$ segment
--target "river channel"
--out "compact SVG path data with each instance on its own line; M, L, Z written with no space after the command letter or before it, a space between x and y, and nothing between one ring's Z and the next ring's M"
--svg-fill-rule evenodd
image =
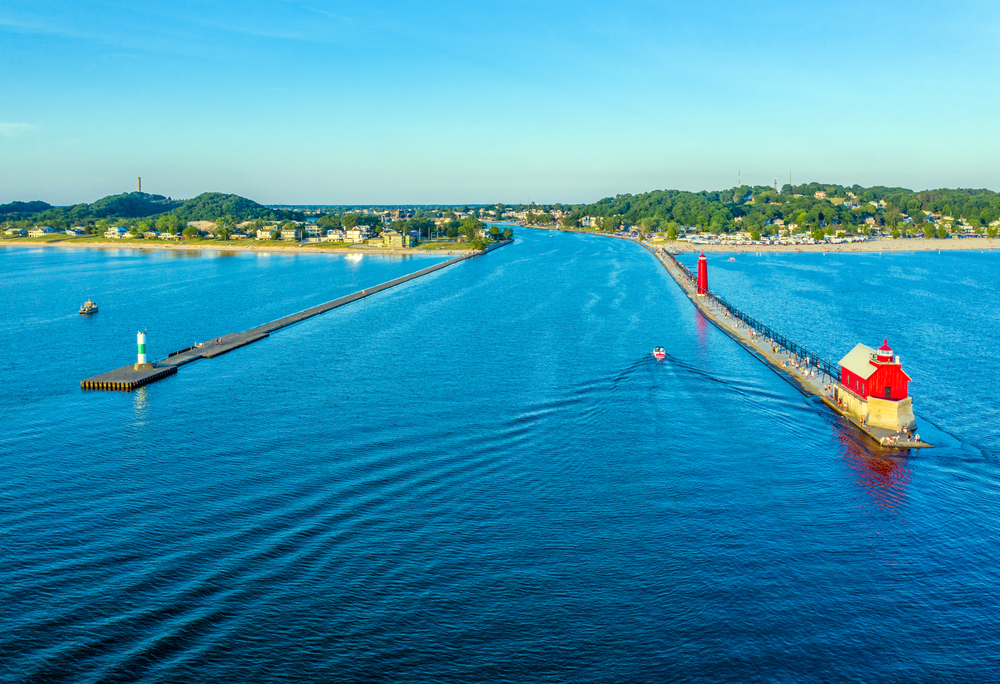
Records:
M33 682L444 681L991 681L1000 674L1000 559L995 536L1000 510L1000 452L994 398L997 361L972 362L997 346L996 256L990 255L852 255L712 256L711 285L731 302L835 358L859 341L875 346L887 335L911 376L917 414L951 437L943 447L895 458L875 453L824 410L702 318L653 257L634 243L600 237L518 229L516 243L310 320L132 393L81 391L80 379L132 361L136 328L148 329L150 357L217 335L241 330L430 265L433 259L293 255L143 254L121 251L0 248L0 680ZM97 298L102 311L89 319L75 313L86 297ZM668 349L665 361L651 357L654 345Z

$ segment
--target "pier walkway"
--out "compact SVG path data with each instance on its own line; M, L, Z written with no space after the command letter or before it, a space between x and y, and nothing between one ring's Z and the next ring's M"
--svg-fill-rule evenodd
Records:
M405 283L463 261L483 255L511 243L512 239L492 244L484 250L462 255L433 265L415 272L278 319L246 331L226 334L171 353L148 369L137 369L132 366L126 366L81 381L81 389L92 389L129 391L176 373L177 368L203 358L213 358L268 337L273 332Z
M653 253L701 313L713 324L789 380L805 394L820 397L824 403L845 419L884 446L899 448L927 448L933 446L911 435L905 435L889 429L864 425L854 416L840 406L834 394L834 385L839 383L839 366L811 352L803 346L747 315L715 294L698 296L696 278L687 267L666 249L643 242L642 246Z

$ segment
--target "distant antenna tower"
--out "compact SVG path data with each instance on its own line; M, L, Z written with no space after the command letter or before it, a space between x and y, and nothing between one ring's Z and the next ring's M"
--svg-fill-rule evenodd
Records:
M774 191L777 192L776 183L776 177L774 180Z
M141 193L141 177L138 177L138 192Z

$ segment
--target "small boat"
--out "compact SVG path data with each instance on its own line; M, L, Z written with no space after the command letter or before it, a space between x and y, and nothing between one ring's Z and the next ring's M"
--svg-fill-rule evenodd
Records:
M87 315L99 312L98 311L98 305L90 300L88 299L80 308L79 313L82 315Z
M656 347L653 351L654 357L658 359L665 359L666 354L665 353L665 349L662 347Z

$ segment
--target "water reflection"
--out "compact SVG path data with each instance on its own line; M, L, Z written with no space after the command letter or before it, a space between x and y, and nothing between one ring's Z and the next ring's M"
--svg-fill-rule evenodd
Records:
M132 392L133 406L133 420L134 424L139 425L145 423L148 411L148 388L144 386L137 389Z
M187 249L182 247L164 251L161 254L167 255L171 258L176 259L184 259L199 258L203 255L203 250Z
M703 349L705 348L707 340L707 335L708 327L711 325L705 316L697 309L695 311L696 329L699 345Z
M884 450L874 445L870 448L845 428L840 430L838 436L845 461L858 477L857 482L880 510L895 514L905 499L905 492L911 478L911 470L905 457L895 452Z

